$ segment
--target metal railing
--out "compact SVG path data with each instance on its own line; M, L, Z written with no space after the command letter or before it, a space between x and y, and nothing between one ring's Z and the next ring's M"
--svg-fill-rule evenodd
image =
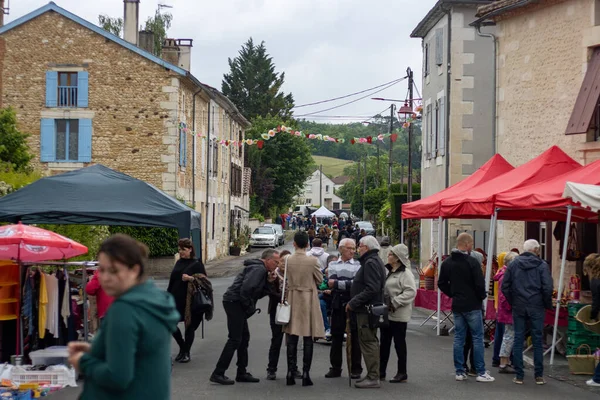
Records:
M77 86L58 86L58 107L77 107L77 102L78 90Z

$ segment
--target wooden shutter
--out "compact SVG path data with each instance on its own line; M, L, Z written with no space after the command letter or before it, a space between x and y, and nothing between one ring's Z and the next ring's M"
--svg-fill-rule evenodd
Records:
M57 107L58 83L58 72L54 71L46 71L46 107Z
M88 163L92 161L92 119L79 119L79 128L78 157L78 161Z
M443 29L441 28L436 30L435 39L436 44L435 55L435 59L436 65L441 66L443 63Z
M438 140L438 155L442 156L445 154L446 134L446 125L445 102L445 98L441 97L439 100L439 118L438 125L439 123L438 131L439 135Z
M583 134L587 133L598 102L600 98L600 48L596 48L588 65L588 68L578 95L566 131L566 135L575 134Z
M41 162L50 162L55 161L56 147L55 120L43 118L41 119L40 140L40 158Z
M78 84L77 91L77 107L82 108L88 108L88 71L82 71L77 73L77 81L78 79L77 86Z

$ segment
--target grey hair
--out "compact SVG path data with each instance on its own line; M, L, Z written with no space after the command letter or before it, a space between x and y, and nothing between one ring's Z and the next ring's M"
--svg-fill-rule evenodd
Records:
M379 250L381 249L380 245L378 241L375 237L371 236L364 236L360 241L360 243L364 245L370 250Z
M506 254L504 258L504 264L505 266L509 266L509 265L515 258L519 256L519 254L515 252L510 252Z
M480 263L478 264L483 264L483 258L484 260L483 254L477 251L471 251L470 255L474 258Z
M339 244L339 247L345 247L346 243L351 243L355 244L355 240L351 238L345 238L341 240Z
M263 252L261 256L261 259L266 260L273 258L274 258L274 256L279 254L279 251L272 249L268 249Z
M533 239L530 239L524 242L524 251L527 252L533 252L533 253L537 252L540 248L540 244L537 240Z

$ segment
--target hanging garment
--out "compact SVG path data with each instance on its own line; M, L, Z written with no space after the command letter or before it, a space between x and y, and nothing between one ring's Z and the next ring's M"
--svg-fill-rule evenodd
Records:
M30 276L30 272L29 268L26 272L26 278L24 284L23 290L22 311L22 315L25 321L24 324L27 328L26 336L32 334L33 330L33 282Z
M63 319L65 326L68 326L68 319L71 314L70 309L70 290L69 277L67 269L65 267L64 271L64 275L63 279L65 280L65 287L63 293L61 311L61 315Z
M39 339L44 339L45 335L47 314L48 300L48 296L46 284L45 274L41 272L40 273L39 301L38 327L39 333Z
M48 296L47 314L46 323L46 328L55 338L59 338L59 294L58 281L56 277L51 275L45 275L46 283L46 288Z

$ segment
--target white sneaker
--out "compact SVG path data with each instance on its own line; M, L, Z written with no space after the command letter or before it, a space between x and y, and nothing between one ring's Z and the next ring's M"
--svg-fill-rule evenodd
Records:
M331 337L331 333L330 329L329 329L325 331L325 337L328 341Z
M479 375L476 379L477 382L494 382L495 380L496 379L491 376L490 376L488 372L486 370L486 373L482 375Z
M460 373L462 374L457 374L455 377L456 381L466 381L468 378L466 374L464 373Z
M595 382L593 379L589 379L591 380L586 381L586 384L589 386L596 387L600 387L600 383Z

